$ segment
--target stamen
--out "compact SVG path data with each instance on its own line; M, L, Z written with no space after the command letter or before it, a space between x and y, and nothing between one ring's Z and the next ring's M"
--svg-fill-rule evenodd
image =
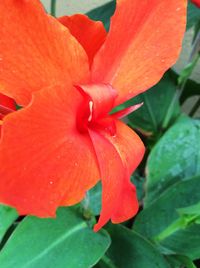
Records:
M92 120L93 106L93 101L89 101L89 108L90 114L88 118L88 122L91 122Z

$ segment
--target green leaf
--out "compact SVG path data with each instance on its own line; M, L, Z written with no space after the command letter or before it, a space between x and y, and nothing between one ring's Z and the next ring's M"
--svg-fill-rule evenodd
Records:
M177 255L173 255L168 257L167 258L168 262L169 261L173 268L179 268L183 266L184 264L184 267L189 268L197 268L190 258L186 257L188 256Z
M13 222L17 219L18 215L15 209L11 208L6 206L0 205L0 242L1 242L6 232Z
M187 30L196 24L200 19L200 9L196 7L196 6L189 2L188 5L187 23Z
M200 202L196 204L191 206L180 209L178 209L178 211L179 215L183 218L188 219L188 217L200 216Z
M115 10L116 2L114 1L112 1L108 3L92 10L87 13L87 14L91 19L95 20L99 21L98 20L102 21L107 31L109 30L110 22L110 18L113 14Z
M167 262L155 247L147 240L143 236L120 225L109 225L107 229L111 236L112 242L111 246L108 251L107 255L113 262L117 268L144 268L148 267L155 268L168 268L169 266Z
M167 237L168 237L172 234L173 234L177 231L184 229L192 225L193 224L199 224L200 222L200 202L197 204L179 209L177 209L178 215L179 213L179 218L176 220L170 225L162 232L157 236L154 239L158 242L162 241L163 240Z
M184 87L183 94L182 92L180 100L181 104L183 103L189 98L193 96L200 95L200 84L192 80L188 79L185 86Z
M145 178L140 176L138 172L136 171L138 170L136 170L131 177L131 182L136 186L137 196L138 200L141 201L142 201L142 200L144 196L144 188Z
M200 222L200 202L197 204L183 208L177 210L180 218L173 223L158 236L157 235L156 240L160 243L163 248L168 248L171 252L175 252L179 254L184 254L188 256L193 259L196 259L200 257L200 229L198 225ZM192 262L189 258L186 263L188 263L187 267L194 267Z
M171 102L174 96L176 89L176 81L175 76L168 72L157 85L150 89L146 92L134 98L133 100L129 101L129 106L134 104L143 102L144 103L142 107L130 115L128 118L132 127L141 129L144 132L151 134L155 134L159 132L162 132L164 119L168 111ZM171 117L169 121L172 122L176 119L180 112L180 110L178 102L177 100L172 111Z
M108 234L104 231L96 233L88 226L88 222L84 221L75 208L62 208L58 210L56 219L41 219L34 217L28 217L23 220L16 229L1 252L0 257L0 267L3 268L42 268L46 267L51 268L61 268L65 267L70 268L87 268L93 266L102 257L109 246L110 242Z
M168 232L169 237L173 240L179 242L179 246L182 244L178 251L174 251L172 245L163 243L168 237L163 235L163 232L166 232L167 228L175 222L180 217L177 211L177 209L186 207L194 205L200 201L200 191L196 190L200 188L200 175L183 181L180 180L170 187L157 199L149 206L140 213L136 218L133 229L151 239L160 243L169 250L168 254L171 253L178 253L182 255L186 255L190 257L192 250L188 249L190 248L196 247L198 239L198 253L200 258L200 227L198 232L195 237L191 232L189 228L195 228L195 231L197 225L193 224L185 229L183 229L181 225L179 229L175 228L174 233ZM182 248L185 243L188 243L187 252ZM174 238L179 233L181 233L181 238L179 240ZM161 238L158 241L157 237ZM184 232L186 236L182 235ZM187 242L189 241L192 243Z
M185 229L181 229L176 232L160 242L160 245L165 249L170 250L171 253L185 255L193 260L199 259L200 257L200 226L196 224L193 224Z
M180 86L185 83L186 83L187 80L191 75L200 57L200 54L197 54L191 62L186 65L186 66L181 72L178 78L178 85L180 85Z
M200 121L196 120L186 117L181 117L163 136L156 145L151 152L147 164L147 172L146 195L144 202L146 208L148 206L165 191L168 187L172 185L178 181L200 174Z
M102 259L101 259L99 263L96 263L98 264L93 267L97 268L119 268L113 264L112 260L108 257L106 256L108 255L104 255Z
M92 211L93 215L99 215L101 210L101 202L102 190L102 186L100 181L99 183L88 192L88 196L89 208Z

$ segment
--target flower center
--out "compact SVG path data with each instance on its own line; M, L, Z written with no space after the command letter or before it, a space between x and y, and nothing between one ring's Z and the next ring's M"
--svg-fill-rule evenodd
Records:
M117 92L111 85L107 84L92 84L90 85L86 85L76 86L76 88L80 93L83 97L83 100L78 110L77 119L77 129L82 133L88 132L88 129L99 130L103 130L107 132L113 136L116 134L116 128L115 124L116 120L124 117L141 107L143 103L138 104L126 108L114 113L115 114L109 115L114 106L115 100L117 96Z
M116 92L110 85L102 84L91 84L93 85L88 85L76 86L80 93L83 97L83 101L78 111L77 118L77 127L79 131L83 133L88 131L88 128L93 129L103 129L107 131L112 135L116 134L115 133L115 126L114 119L109 114L112 109L114 105L114 101L117 96Z

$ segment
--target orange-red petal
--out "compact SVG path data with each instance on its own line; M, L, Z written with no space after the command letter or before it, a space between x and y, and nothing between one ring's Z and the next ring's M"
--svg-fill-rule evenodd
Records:
M114 137L107 135L107 139L111 142L118 152L120 156L127 173L125 175L125 181L121 190L120 202L116 211L113 215L111 219L113 223L119 223L124 221L132 217L136 214L138 209L138 205L135 186L130 182L130 176L135 170L141 162L145 152L145 148L143 143L137 134L123 123L117 120L116 125L116 136Z
M83 83L87 81L89 75L88 70L88 61L86 53L74 37L70 34L69 30L60 23L54 18L46 14L42 5L39 0L22 0L18 1L14 0L5 0L0 2L0 18L1 23L0 32L0 92L13 98L21 105L27 105L31 98L31 93L47 86L51 86L64 83L66 78L66 74L70 74L72 82L77 83Z
M81 14L75 14L77 15L69 16L65 16L58 18L59 21L70 30L71 34L75 37L85 50L88 56L90 64L92 63L94 56L97 52L104 42L107 34L102 22L98 21L94 21L88 18L88 16Z
M0 106L3 106L13 110L17 110L16 109L15 101L12 99L2 94L0 94Z
M20 214L29 214L44 217L54 216L56 209L59 205L71 205L80 201L84 196L85 192L97 182L100 176L93 147L90 139L88 135L79 133L76 126L76 112L82 100L80 93L69 83L62 87L51 87L35 92L33 100L29 106L6 116L4 120L0 150L0 202L14 207L18 210Z
M144 152L144 147L139 137L130 129L122 123L116 120L116 130L117 128L116 136L111 136L107 133L99 132L89 129L90 136L94 146L98 160L102 183L103 190L102 195L102 208L99 221L95 226L93 230L97 231L111 219L114 223L118 223L127 220L135 215L138 210L138 204L135 187L130 183L130 176L142 159Z
M117 105L146 90L159 81L163 74L169 67L175 63L180 51L186 23L186 10L187 0L147 0L143 1L139 0L117 0L117 5L115 13L111 20L111 26L107 38L102 47L95 56L92 71L93 82L97 83L100 82L110 83L114 88L118 90L119 96L116 100Z

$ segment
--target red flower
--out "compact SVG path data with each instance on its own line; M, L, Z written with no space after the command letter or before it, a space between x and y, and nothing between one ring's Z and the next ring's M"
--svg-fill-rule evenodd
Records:
M192 3L196 5L196 6L200 8L200 0L191 0Z
M0 92L13 98L25 108L4 117L0 151L0 202L16 207L20 214L30 214L42 217L54 216L58 206L72 205L84 198L85 192L95 185L101 177L103 187L102 209L99 221L95 227L98 231L110 218L115 224L124 221L136 214L138 207L135 188L130 182L130 176L142 159L144 152L144 147L139 137L134 132L118 119L136 108L132 107L110 116L110 111L116 106L153 86L178 57L185 28L186 12L186 0L145 0L118 0L116 11L112 19L110 30L107 36L101 23L92 21L83 15L59 18L60 22L46 14L38 0L6 0L0 2L0 16L1 20L0 35Z

